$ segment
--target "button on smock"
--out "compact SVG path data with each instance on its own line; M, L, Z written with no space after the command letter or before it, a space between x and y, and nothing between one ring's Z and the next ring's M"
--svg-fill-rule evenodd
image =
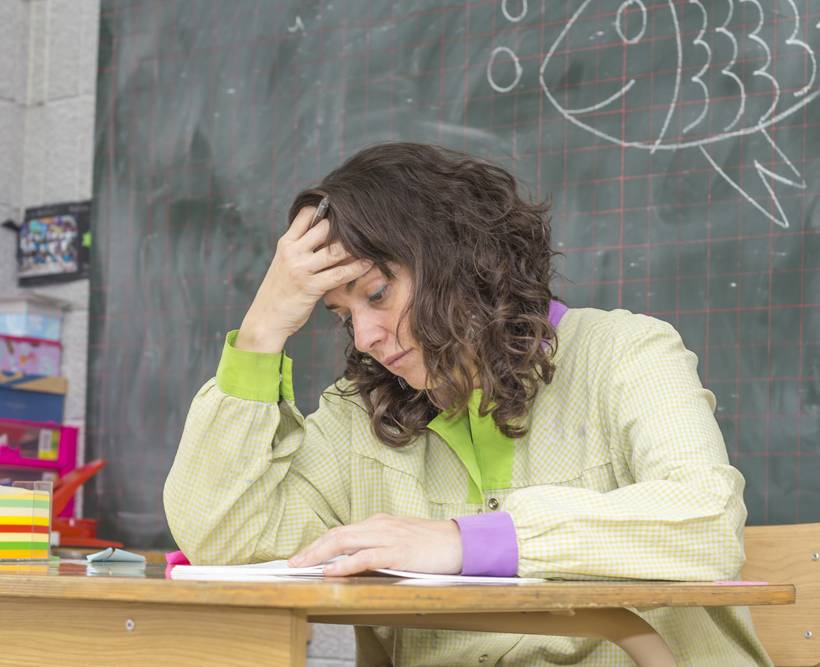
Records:
M493 497L492 497L487 501L487 505L489 509L493 511L497 510L500 505L500 504L497 498Z

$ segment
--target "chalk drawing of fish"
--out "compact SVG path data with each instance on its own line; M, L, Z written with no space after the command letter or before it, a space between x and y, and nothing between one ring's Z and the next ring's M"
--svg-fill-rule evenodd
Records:
M546 53L540 69L540 83L547 98L566 120L599 138L627 148L655 152L697 149L720 176L769 220L788 229L789 219L773 187L777 184L804 191L808 185L787 154L776 145L769 130L820 97L816 55L805 34L816 26L802 25L795 0L728 0L583 0ZM750 148L744 158L761 179L741 178L742 171L722 166L721 143L731 140L748 142ZM573 54L580 49L598 53L595 73L572 71ZM777 21L764 18L764 8L777 13Z

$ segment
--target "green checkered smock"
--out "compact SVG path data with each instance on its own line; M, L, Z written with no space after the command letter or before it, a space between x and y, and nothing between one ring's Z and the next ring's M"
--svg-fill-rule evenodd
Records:
M194 564L241 563L286 558L334 526L361 521L378 512L442 520L496 509L510 513L517 533L520 576L570 579L623 578L698 581L737 578L743 561L742 533L746 515L742 494L745 480L730 464L714 414L715 398L698 380L696 355L686 349L674 328L659 320L622 311L570 309L558 324L555 379L541 389L526 421L527 435L504 446L477 438L465 448L471 428L429 429L409 445L395 450L377 440L360 403L340 399L329 389L316 412L305 419L294 405L289 359L282 355L252 353L232 347L235 331L228 336L216 378L206 383L194 398L164 494L167 519L178 545ZM444 665L629 665L632 661L615 645L595 639L379 628L357 630L360 663L406 667ZM681 667L732 667L771 664L753 630L747 608L662 608L640 613L667 640ZM481 450L494 447L491 465L506 472L492 475ZM473 414L460 417L470 425L479 418Z

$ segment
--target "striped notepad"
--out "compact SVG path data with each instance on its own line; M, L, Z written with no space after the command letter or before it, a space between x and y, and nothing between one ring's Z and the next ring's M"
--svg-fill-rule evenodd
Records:
M0 485L0 560L32 560L49 559L50 499L49 491L35 491L14 487Z

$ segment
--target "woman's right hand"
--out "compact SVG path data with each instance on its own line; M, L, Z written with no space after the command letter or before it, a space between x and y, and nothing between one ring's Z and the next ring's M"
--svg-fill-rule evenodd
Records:
M304 207L299 212L288 230L278 241L275 255L269 268L242 323L234 344L237 348L249 351L275 353L283 350L286 339L300 329L308 319L315 305L324 294L365 274L373 266L371 261L354 259L339 242L325 246L329 230L329 222L325 218L310 228L315 207Z

